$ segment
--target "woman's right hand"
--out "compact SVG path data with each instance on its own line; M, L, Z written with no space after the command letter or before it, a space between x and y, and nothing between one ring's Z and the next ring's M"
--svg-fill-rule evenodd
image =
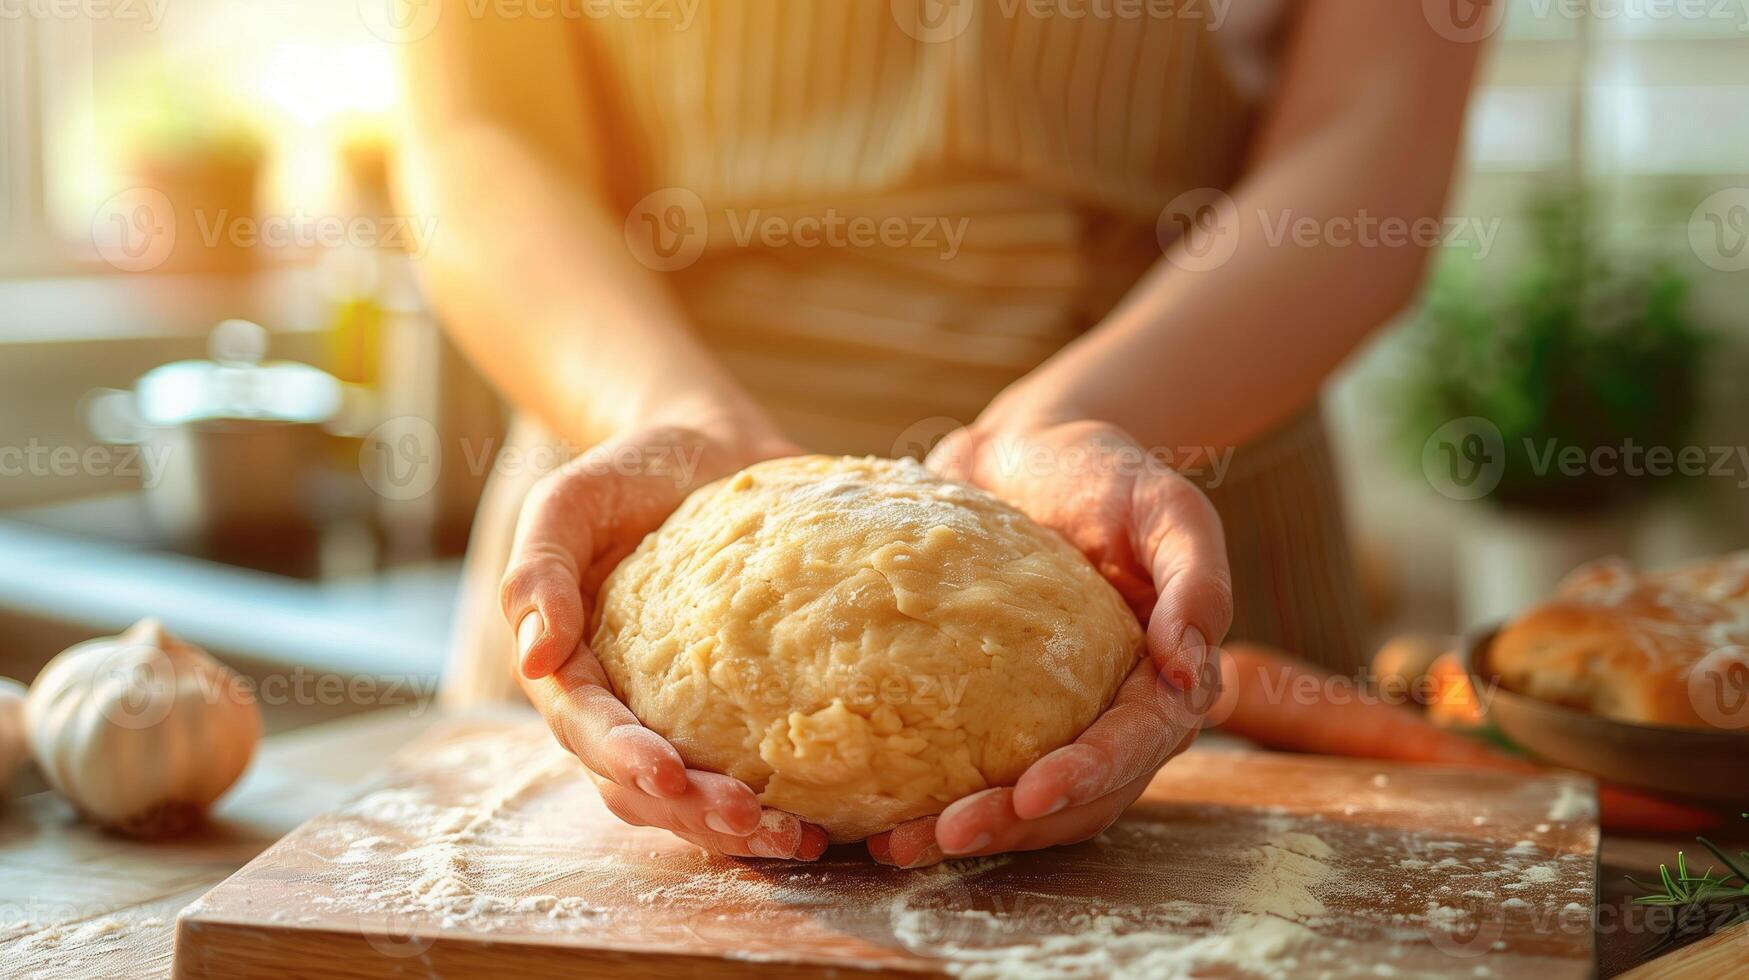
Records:
M600 585L616 565L667 518L692 490L761 460L800 451L782 437L727 437L691 427L655 426L600 444L541 480L525 502L500 595L503 612L516 636L519 680L560 743L588 767L609 810L630 824L663 828L707 850L741 856L814 860L827 845L825 832L789 813L762 807L748 785L724 774L688 769L671 743L641 723L611 690L604 669L588 647L585 632Z

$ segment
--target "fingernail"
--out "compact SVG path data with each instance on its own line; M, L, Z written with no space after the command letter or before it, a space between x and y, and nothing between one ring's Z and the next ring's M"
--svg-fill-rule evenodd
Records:
M526 661L532 649L544 630L544 622L538 610L532 610L523 616L517 627L517 644L519 660Z
M939 863L944 856L943 851L936 843L930 843L921 849L901 867L908 869L931 865Z
M1169 678L1173 684L1183 690L1188 690L1196 685L1207 661L1208 649L1208 642L1200 628L1194 625L1188 625L1181 634L1179 645L1180 660L1174 664L1174 675Z
M705 814L704 821L708 828L717 833L732 836L743 836L734 832L726 821L717 813L712 811Z
M648 777L642 776L637 776L634 781L639 789L646 794L654 797L659 795L654 784ZM707 824L710 816L715 816L711 813L707 818Z
M798 847L796 855L799 860L812 861L818 858L823 854L830 842L828 836L822 829L811 826L804 826L802 839Z
M790 856L790 852L762 838L756 837L750 840L748 846L749 850L754 856L768 858L784 858Z
M963 846L952 848L942 847L944 851L955 854L975 852L989 845L992 838L988 832L978 834L973 840Z
M868 839L867 846L871 857L880 864L895 867L896 863L891 854L890 837L884 836Z
M1061 811L1067 807L1069 803L1068 796L1058 796L1040 816L1048 816Z

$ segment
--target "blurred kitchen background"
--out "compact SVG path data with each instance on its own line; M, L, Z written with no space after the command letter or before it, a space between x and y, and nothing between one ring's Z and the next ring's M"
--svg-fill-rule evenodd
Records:
M28 679L62 647L152 615L246 671L391 678L429 692L443 662L461 553L504 418L496 399L443 339L406 267L421 232L394 218L387 185L397 87L393 47L372 34L358 0L116 0L110 3L19 3L0 18L0 676ZM1749 542L1749 357L1749 12L1740 4L1570 4L1512 0L1472 114L1467 170L1451 211L1470 228L1444 255L1419 307L1354 361L1329 396L1377 631L1461 629L1539 595L1572 563L1616 552L1654 563ZM1663 479L1540 473L1513 447L1554 437L1563 445L1700 447L1723 474ZM271 730L373 705L320 698L266 708ZM1479 500L1468 467L1492 437L1505 447ZM175 219L174 243L149 232Z

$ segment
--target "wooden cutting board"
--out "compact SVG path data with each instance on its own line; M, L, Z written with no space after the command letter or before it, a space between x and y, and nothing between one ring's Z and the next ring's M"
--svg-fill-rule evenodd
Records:
M177 922L176 977L607 976L932 976L1532 977L1542 980L1592 975L1597 829L1589 784L1576 776L1541 777L1197 749L1168 765L1124 818L1093 841L1038 853L966 860L919 872L880 867L859 847L835 848L814 865L715 858L660 831L627 827L607 813L578 766L539 725L489 721L446 731L404 753L350 804L306 823L187 909Z

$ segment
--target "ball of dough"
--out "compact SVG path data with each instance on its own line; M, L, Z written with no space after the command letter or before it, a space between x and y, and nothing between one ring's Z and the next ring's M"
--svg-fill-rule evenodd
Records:
M1134 613L1084 556L1061 537L984 492L942 480L912 460L810 456L767 461L697 491L611 574L601 591L591 644L616 692L645 724L672 741L691 766L739 777L767 804L821 825L835 842L855 841L940 809L968 793L1014 782L1031 762L1074 739L1104 709L1137 660L1143 637Z

